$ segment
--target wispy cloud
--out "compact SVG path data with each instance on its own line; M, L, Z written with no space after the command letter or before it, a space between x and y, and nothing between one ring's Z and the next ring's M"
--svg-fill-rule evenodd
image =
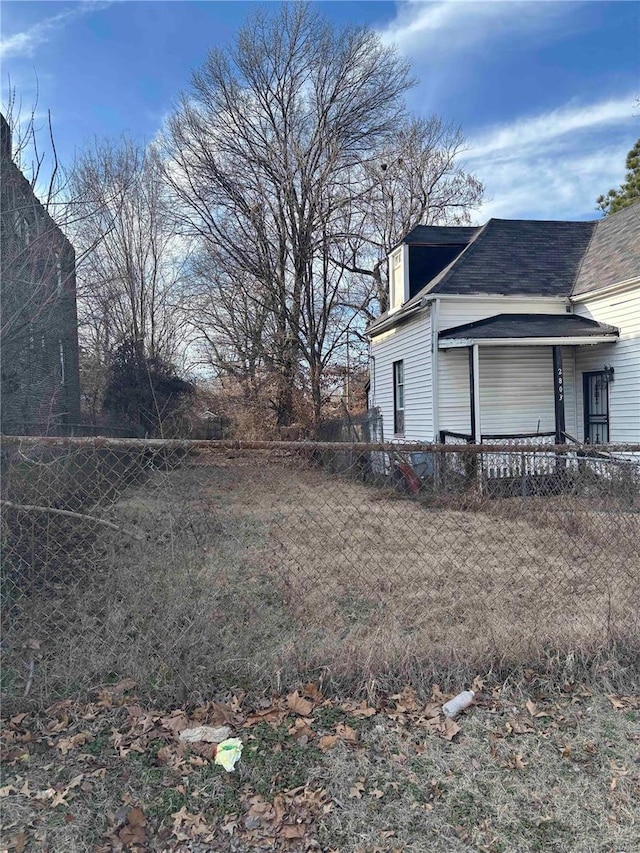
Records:
M71 21L88 13L100 10L111 4L107 0L99 0L95 2L84 2L78 3L55 15L43 19L22 32L18 32L8 36L3 35L0 39L0 58L31 57L39 47L51 39L61 29Z
M517 153L519 149L526 149L530 154L541 148L548 152L550 144L561 142L564 136L571 134L575 139L575 134L624 125L631 125L634 117L633 112L634 94L630 93L626 96L585 105L569 104L537 116L520 118L509 124L490 128L475 137L470 155L475 159L498 155L507 156Z
M457 51L463 49L467 51L474 45L484 45L489 41L503 38L505 34L521 32L531 36L532 31L557 31L558 20L572 12L579 3L529 2L485 0L481 2L469 2L465 0L442 0L426 3L421 0L407 0L399 3L396 17L379 33L385 42L394 44L404 53L417 57L444 54L449 58Z
M634 108L634 92L626 96L580 105L572 103L539 115L519 118L510 123L484 129L470 140L470 149L466 156L467 165L484 181L488 199L482 209L482 219L492 216L504 217L581 218L595 213L595 198L623 179L625 157L640 132L640 118Z

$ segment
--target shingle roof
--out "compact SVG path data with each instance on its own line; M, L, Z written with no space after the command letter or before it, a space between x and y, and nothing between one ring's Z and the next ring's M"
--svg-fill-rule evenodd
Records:
M573 314L501 314L492 317L439 331L439 337L449 339L478 339L571 337L585 337L607 335L618 335L618 328Z
M640 276L640 201L597 222L592 238L583 259L572 294L577 295L593 291Z
M484 227L416 226L403 241L417 247L465 246L442 270L423 286L424 265L412 264L417 281L410 281L411 298L397 311L384 313L368 327L370 333L403 322L418 307L425 296L439 294L474 295L478 294L543 297L569 297L594 290L640 275L640 202L603 220L582 222L490 219Z
M411 245L419 244L426 245L441 245L445 244L456 245L463 245L469 242L481 228L480 226L475 227L459 226L435 226L417 225L403 238L402 242Z
M534 296L568 296L571 292L583 257L595 227L595 222L579 222L491 219L452 264L429 283L421 293L487 294Z

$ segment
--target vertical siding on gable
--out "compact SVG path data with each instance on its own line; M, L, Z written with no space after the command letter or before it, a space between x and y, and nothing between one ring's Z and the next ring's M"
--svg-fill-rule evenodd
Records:
M430 310L425 310L413 319L374 338L371 344L371 354L375 361L372 370L372 405L380 408L383 420L384 441L393 440L394 409L393 386L393 363L401 358L404 362L405 399L405 441L433 441L432 393L431 318Z
M575 314L619 327L620 337L616 343L576 347L576 426L578 439L584 438L583 373L602 370L606 363L614 368L614 380L609 386L610 430L610 441L620 443L631 443L640 442L640 286L616 295L591 299L575 304Z

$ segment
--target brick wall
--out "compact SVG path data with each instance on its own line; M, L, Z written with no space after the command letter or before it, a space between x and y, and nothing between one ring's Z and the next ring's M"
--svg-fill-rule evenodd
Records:
M2 135L0 154L0 249L1 399L1 424L3 433L21 433L33 422L45 424L77 423L80 419L80 403L75 269L75 253L69 241L36 197L29 182L11 159L11 140L6 121L0 116Z

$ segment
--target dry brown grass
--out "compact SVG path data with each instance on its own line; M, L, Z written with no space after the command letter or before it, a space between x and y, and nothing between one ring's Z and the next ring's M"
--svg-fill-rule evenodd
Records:
M26 684L30 700L45 705L58 695L94 687L112 677L133 676L151 699L172 701L230 686L259 692L314 677L335 688L370 694L410 682L462 683L475 669L502 671L532 662L553 668L569 654L596 670L608 656L631 659L640 646L637 603L640 598L640 515L568 497L471 501L471 508L440 507L400 497L397 493L330 475L288 454L213 453L189 459L173 470L149 471L143 482L128 487L115 504L103 508L104 517L126 530L135 529L143 541L100 528L73 558L73 569L62 584L57 575L12 605L3 654L5 695L20 705Z
M472 662L531 657L547 646L558 649L596 648L610 641L618 628L638 627L637 602L640 598L640 514L629 512L606 513L573 498L485 501L472 511L430 508L390 493L286 462L215 458L213 468L227 470L233 483L218 510L227 519L253 518L263 532L250 550L250 563L269 571L299 624L325 633L325 665L339 668L343 649L364 660L372 657L384 664L413 653Z

